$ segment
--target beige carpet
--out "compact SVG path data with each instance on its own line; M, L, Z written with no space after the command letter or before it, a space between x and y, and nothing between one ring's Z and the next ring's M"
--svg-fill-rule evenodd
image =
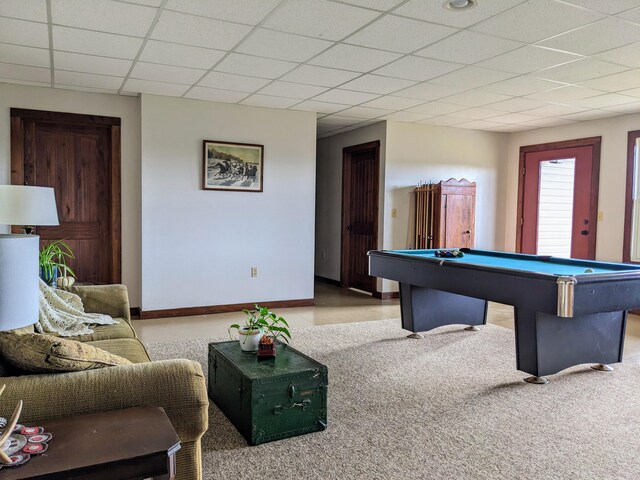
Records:
M455 326L438 329L421 340L406 339L399 320L316 327L295 331L293 346L329 366L329 425L326 431L250 447L214 405L210 407L210 428L203 440L204 474L207 479L551 479L640 479L640 365L619 363L613 373L596 372L585 366L574 367L550 378L550 383L542 386L523 383L524 373L515 370L514 332L490 324L478 332L466 332ZM185 357L201 362L206 374L207 339L149 345L154 359Z

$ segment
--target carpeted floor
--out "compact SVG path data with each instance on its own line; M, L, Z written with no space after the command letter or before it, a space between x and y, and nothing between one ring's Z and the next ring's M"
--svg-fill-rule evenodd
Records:
M313 327L296 331L292 345L329 367L328 430L251 447L212 403L210 410L210 429L202 441L205 479L463 479L640 479L640 365L617 364L613 373L596 372L584 364L551 376L548 385L531 385L521 381L526 374L515 369L514 331L487 324L480 332L465 332L459 326L443 327L427 334L423 340L406 339L399 320ZM200 361L206 374L207 339L148 345L153 359L188 358Z

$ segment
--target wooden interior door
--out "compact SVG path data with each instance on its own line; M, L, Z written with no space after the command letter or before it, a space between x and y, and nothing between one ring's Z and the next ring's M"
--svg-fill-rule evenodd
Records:
M346 288L355 288L372 293L376 291L375 277L368 275L368 251L377 249L378 241L379 147L379 141L350 147L343 149L343 210L341 285Z
M12 148L12 183L54 187L60 226L37 227L36 232L41 238L41 243L45 244L52 240L63 239L70 245L77 259L67 262L76 273L78 281L92 283L121 283L120 196L120 119L116 118L16 109L11 109Z
M521 173L519 210L520 226L518 240L520 252L538 254L538 229L540 208L540 173L543 162L556 162L573 159L574 165L572 215L570 233L571 237L570 258L595 259L598 194L600 137L592 139L585 139L553 144L534 146L532 151L521 151Z

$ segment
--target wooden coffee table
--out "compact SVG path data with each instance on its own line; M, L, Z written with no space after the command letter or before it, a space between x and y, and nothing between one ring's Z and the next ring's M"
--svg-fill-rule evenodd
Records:
M175 477L175 453L181 448L178 437L162 407L137 407L125 409L36 422L53 436L46 453L31 458L27 464L16 467L5 467L0 470L0 480L27 479L67 480L78 479L98 479L103 480L152 478L169 480ZM25 422L28 427L35 422Z

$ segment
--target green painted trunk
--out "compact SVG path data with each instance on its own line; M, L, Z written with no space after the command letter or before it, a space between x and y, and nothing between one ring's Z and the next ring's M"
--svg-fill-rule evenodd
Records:
M328 376L327 367L285 344L278 342L276 359L258 360L255 352L242 352L237 341L209 343L209 370L208 395L250 444L254 445L302 434L324 430L327 424L327 394Z

